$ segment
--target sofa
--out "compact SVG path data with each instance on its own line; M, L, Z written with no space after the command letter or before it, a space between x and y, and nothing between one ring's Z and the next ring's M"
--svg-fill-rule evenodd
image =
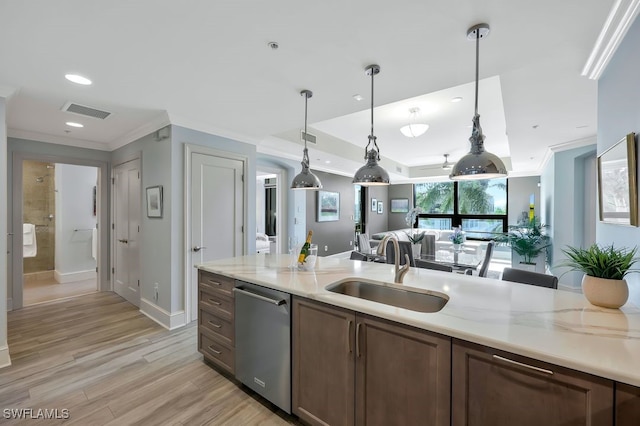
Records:
M419 228L406 228L404 229L388 231L373 234L371 237L372 240L377 241L381 240L388 234L395 235L398 241L409 241L409 237L408 234L416 233L424 231L426 235L434 235L435 239L435 250L450 250L452 246L452 241L448 238L453 234L454 230L443 230ZM468 240L464 242L463 250L471 254L481 254L487 243L486 241L472 240Z
M268 235L263 233L257 233L256 236L256 253L270 253L270 241Z

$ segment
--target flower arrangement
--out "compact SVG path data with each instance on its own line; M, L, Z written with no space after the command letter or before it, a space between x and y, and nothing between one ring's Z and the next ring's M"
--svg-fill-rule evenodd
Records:
M465 236L460 226L459 226L455 228L454 227L454 231L449 237L449 238L453 244L460 244L464 243L465 240Z
M417 233L413 233L405 232L405 233L408 237L409 241L413 244L417 244L421 242L424 238L425 234L425 231L424 231Z
M423 211L421 207L413 207L407 214L405 218L405 223L406 221L407 226L413 228L417 216Z

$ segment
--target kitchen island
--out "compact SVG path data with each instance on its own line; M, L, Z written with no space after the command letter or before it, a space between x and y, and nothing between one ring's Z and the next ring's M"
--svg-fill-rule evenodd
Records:
M313 301L432 333L452 338L454 348L452 360L456 363L456 345L464 349L466 359L474 359L473 350L479 353L476 347L466 348L467 342L551 364L613 381L623 386L629 385L632 396L640 384L640 309L634 306L625 306L618 310L599 308L589 304L581 294L485 278L414 268L404 277L403 287L445 294L449 300L439 312L422 313L330 292L325 288L330 284L350 278L376 281L393 286L394 266L332 258L318 258L315 271L300 271L288 268L290 257L283 255L254 255L208 262L197 267L201 270L256 284L298 296L303 301ZM544 374L555 374L544 368L534 367ZM454 388L453 412L457 406ZM563 374L556 372L553 381ZM463 424L455 420L452 424ZM633 404L637 407L637 398Z

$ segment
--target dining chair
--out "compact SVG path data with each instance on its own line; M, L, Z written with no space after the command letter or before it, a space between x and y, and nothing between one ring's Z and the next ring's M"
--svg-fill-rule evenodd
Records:
M368 234L364 233L360 234L359 233L357 237L358 239L358 247L360 252L362 253L371 254L372 250Z
M416 267L435 270L450 272L453 272L453 267L449 265L446 265L435 262L430 261L421 259L415 259L414 261Z
M480 267L478 274L479 277L486 277L491 259L494 245L494 241L488 241L485 253L485 257Z
M558 285L558 277L551 275L529 271L512 268L504 268L502 275L502 280L506 281L515 282L538 286L554 289L557 289Z
M412 244L408 241L398 241L400 257L399 265L403 265L406 263L405 258L405 254L408 254L410 261L410 266L415 266L415 261L413 257ZM395 255L394 251L393 242L389 240L385 249L386 263L391 264L395 263Z
M367 255L363 253L356 251L352 251L350 255L350 260L354 260L367 261Z

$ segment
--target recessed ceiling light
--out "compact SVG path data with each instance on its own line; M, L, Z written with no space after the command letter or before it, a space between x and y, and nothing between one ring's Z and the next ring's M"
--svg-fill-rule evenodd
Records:
M451 102L456 103L461 101L464 99L461 97L455 97L451 99Z
M85 126L84 125L76 122L66 122L65 124L71 127L81 128Z
M68 80L74 83L82 85L91 85L92 81L89 79L80 75L74 74L66 74L65 77Z
M267 46L271 48L272 50L276 50L280 47L279 46L278 42L274 41L271 41L267 43Z
M326 165L327 164L330 164L332 162L329 160L325 160Z
M358 94L354 94L356 95L353 95L353 98L357 101L362 101L364 99L362 95Z

